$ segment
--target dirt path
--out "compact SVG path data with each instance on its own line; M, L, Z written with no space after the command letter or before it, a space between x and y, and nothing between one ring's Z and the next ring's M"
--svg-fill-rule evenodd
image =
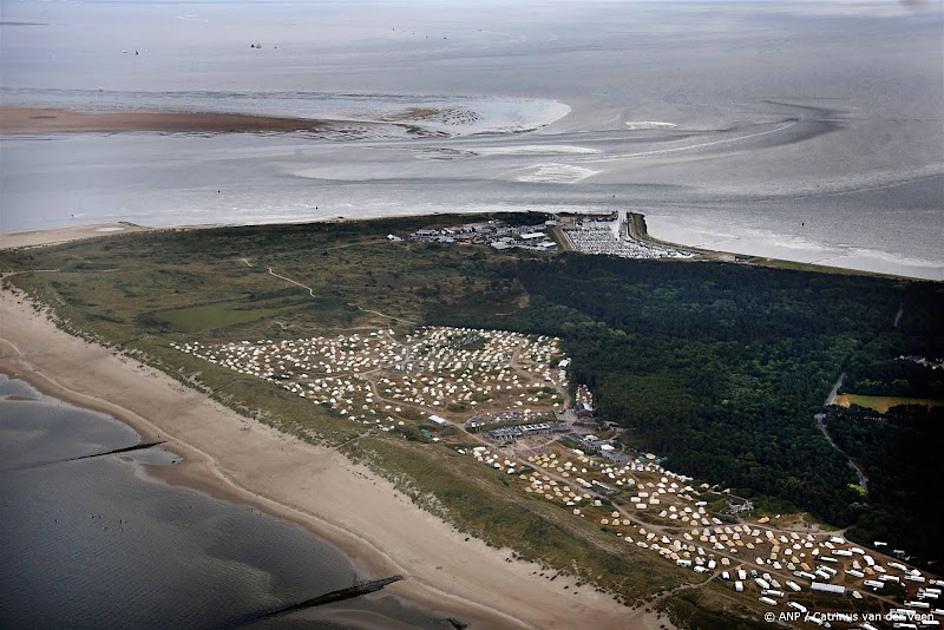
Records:
M275 272L272 267L268 267L267 271L270 275L299 287L308 291L309 295L313 298L317 297L312 288L298 281ZM346 303L356 308L363 312L373 314L388 319L402 322L410 324L416 324L417 322L387 314L376 310L364 308L355 303ZM254 267L247 258L239 258L243 262L249 267Z
M385 318L410 324L415 324L419 322L394 316L375 310L362 307L354 303L347 303L351 306L353 306L364 312L376 315Z
M287 277L274 272L272 268L268 266L267 270L269 274L277 278L281 279L308 291L310 296L314 299L316 297L312 288L305 285L297 281ZM240 259L242 260L248 264L250 264L244 259Z

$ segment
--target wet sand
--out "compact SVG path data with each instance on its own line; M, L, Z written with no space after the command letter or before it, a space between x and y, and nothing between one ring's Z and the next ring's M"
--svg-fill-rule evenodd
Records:
M92 112L45 108L11 107L0 107L0 133L9 134L59 133L68 132L125 132L144 131L174 133L182 132L197 133L291 132L295 131L320 132L330 129L330 122L312 119L276 117L206 112L193 113L185 112Z
M577 588L574 580L559 578L553 582L530 575L539 566L521 561L505 562L510 552L492 548L475 539L465 540L465 535L415 505L389 482L332 450L307 443L245 418L154 369L63 332L16 292L0 291L0 369L55 396L84 407L108 413L134 427L145 440L168 440L167 446L187 460L163 476L166 481L195 486L218 496L258 506L271 514L297 522L343 549L363 576L405 575L406 579L384 591L480 627L520 627L565 628L587 625L597 628L654 629L665 623L642 611L628 608L586 585Z

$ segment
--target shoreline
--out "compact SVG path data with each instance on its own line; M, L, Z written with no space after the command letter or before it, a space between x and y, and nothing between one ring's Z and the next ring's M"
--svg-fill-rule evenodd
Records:
M261 226L300 225L315 223L347 223L412 217L433 219L440 217L486 214L495 213L495 209L486 209L479 211L465 211L458 213L435 212L422 215L408 212L387 214L382 216L350 217L340 215L320 218L309 217L291 221L216 223L160 225L148 226L124 221L53 227L7 232L0 229L0 250L37 247L62 244L70 241L142 231L184 231ZM633 237L641 241L696 252L708 259L734 263L740 258L743 264L789 268L819 272L871 276L922 282L942 282L931 277L810 262L753 254L744 254L726 250L716 250L665 240L651 234L646 223L646 214L627 210L632 220Z
M255 506L274 516L291 521L340 548L359 572L373 576L401 573L408 578L383 592L479 626L562 628L588 622L599 628L654 629L667 622L642 608L627 608L589 585L576 588L576 580L559 578L554 582L531 575L540 565L519 560L506 562L510 550L488 547L414 505L386 480L328 448L310 444L243 417L152 368L105 348L65 333L17 292L0 291L0 308L5 328L0 333L0 364L3 371L69 403L108 414L132 427L144 437L169 440L163 447L183 456L184 462L156 476L168 483L194 487L217 497ZM371 511L384 516L373 519Z
M745 264L765 267L788 268L823 273L870 276L913 281L937 281L919 276L911 276L888 272L876 271L793 260L756 254L748 254L727 250L712 249L701 246L692 246L662 239L651 235L646 221L646 215L638 212L628 211L630 237L638 241L692 252L709 260L734 263L739 261Z
M174 464L140 464L144 473L154 481L172 487L192 490L223 502L255 508L271 517L296 525L315 538L340 550L361 579L375 579L387 568L370 556L353 553L337 542L337 537L325 535L324 530L313 526L309 519L312 515L299 513L291 508L243 488L214 468L211 462L199 459L206 455L195 453L193 447L171 438L157 447L176 456L181 460ZM15 361L4 357L0 349L0 374L26 383L44 396L81 410L103 414L132 429L144 441L162 437L157 426L108 401L90 400L88 396L73 391L53 381L44 374L32 371L22 371ZM378 595L396 598L406 607L416 607L431 615L446 618L452 611L441 610L406 595L383 589ZM488 619L466 614L462 620L474 627ZM0 338L0 346L8 340Z

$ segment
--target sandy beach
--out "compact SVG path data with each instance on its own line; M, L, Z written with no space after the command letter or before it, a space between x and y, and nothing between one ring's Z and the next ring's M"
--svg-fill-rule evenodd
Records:
M28 381L39 389L80 406L106 412L134 427L146 439L168 440L170 448L184 457L186 463L162 473L165 481L198 487L215 495L257 506L272 514L299 523L317 535L338 545L366 576L378 577L400 573L407 579L389 588L389 592L482 627L567 628L585 624L597 628L652 629L666 623L643 611L628 608L587 586L577 587L573 580L559 578L553 582L530 575L539 565L519 561L505 562L510 552L492 548L475 539L469 539L439 519L417 507L388 482L332 450L306 443L243 417L152 368L61 331L17 292L0 291L0 370ZM61 239L60 230L49 234Z
M35 230L15 232L0 232L0 249L11 249L25 247L37 247L57 244L77 240L145 230L150 228L123 222L66 227L44 230Z
M172 133L183 132L198 133L283 132L300 131L315 132L325 130L327 126L324 121L309 119L206 112L193 113L185 112L133 112L129 111L93 112L46 108L12 107L1 107L0 112L0 133L9 134L80 132L117 132L146 131Z

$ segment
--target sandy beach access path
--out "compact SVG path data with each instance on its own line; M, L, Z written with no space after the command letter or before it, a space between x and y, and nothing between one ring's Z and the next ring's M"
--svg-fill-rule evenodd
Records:
M653 630L668 622L640 609L630 609L586 585L577 588L573 579L548 580L531 575L540 566L520 561L506 562L509 551L491 548L475 538L470 539L439 519L417 507L386 480L330 449L313 445L243 417L162 373L102 346L71 336L33 308L23 295L8 289L0 291L0 370L27 381L43 391L72 403L111 414L135 428L146 439L168 440L168 447L183 456L186 462L164 473L165 481L195 486L221 497L258 506L269 513L298 523L340 547L366 577L379 577L400 573L407 578L385 591L482 627L574 628L581 627Z

